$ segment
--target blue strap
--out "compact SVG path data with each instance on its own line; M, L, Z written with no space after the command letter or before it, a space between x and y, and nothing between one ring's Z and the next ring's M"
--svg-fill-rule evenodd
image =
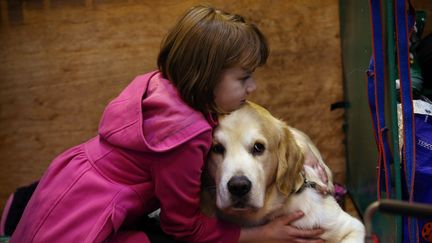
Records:
M395 20L396 20L396 30L398 60L401 97L403 115L404 135L404 144L403 153L407 175L407 180L409 188L412 188L413 183L415 159L414 132L414 126L413 119L414 121L412 98L412 85L410 76L409 49L408 45L409 41L408 33L407 10L405 0L397 0Z
M384 188L387 198L391 198L391 172L390 167L393 162L393 157L390 149L388 137L388 130L385 123L385 83L386 77L385 73L386 69L385 62L383 27L382 19L382 8L380 0L370 0L371 22L373 38L373 55L370 62L368 73L368 99L373 123L374 133L378 151L378 158L377 187L378 199L381 199L381 192Z
M404 163L403 167L406 179L407 186L407 190L409 194L409 200L413 202L416 160L415 155L415 132L414 117L412 97L412 84L410 72L409 41L409 37L413 28L415 16L411 3L409 2L410 7L408 12L407 0L395 0L395 14L398 64L399 70L400 90L402 109L403 130L404 144L402 152L402 156ZM418 242L418 231L417 220L414 218L409 218L409 234L410 242Z
M371 13L371 23L373 38L373 55L369 66L368 75L368 98L379 156L378 161L378 173L377 177L378 197L380 199L380 193L383 187L387 193L387 197L391 197L391 191L390 184L391 180L390 165L393 161L392 155L388 141L388 136L385 121L385 79L386 69L385 60L382 16L382 8L380 0L369 0ZM402 156L404 163L403 167L407 186L406 191L408 191L410 202L413 198L415 173L415 134L411 84L410 71L409 42L409 36L413 26L415 18L414 9L409 1L409 13L407 6L407 0L395 0L395 20L396 28L398 67L400 83L402 109L404 129L403 133L404 141ZM418 226L416 218L409 218L409 241L412 243L418 243Z

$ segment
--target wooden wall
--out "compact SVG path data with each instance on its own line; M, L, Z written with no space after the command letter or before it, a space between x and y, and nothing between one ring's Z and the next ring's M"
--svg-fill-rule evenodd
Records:
M0 0L0 171L0 209L8 196L17 187L38 179L54 157L61 152L96 135L99 119L107 102L114 97L137 75L155 69L157 55L161 39L177 18L184 10L201 2L194 0L180 1L136 0L16 0L12 1ZM330 111L330 104L343 100L343 87L341 79L341 65L338 0L261 0L211 0L207 2L231 12L236 12L255 22L269 39L271 54L267 65L257 70L256 75L258 89L250 99L265 106L275 115L307 133L317 145L335 175L336 181L344 183L344 158L343 110Z

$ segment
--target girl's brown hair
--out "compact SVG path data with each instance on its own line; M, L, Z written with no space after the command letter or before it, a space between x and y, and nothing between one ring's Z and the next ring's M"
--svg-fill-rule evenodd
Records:
M164 77L170 80L177 88L183 100L195 109L204 112L215 112L219 110L214 101L214 89L224 69L236 66L252 71L257 67L266 63L269 52L267 42L264 36L254 24L246 22L241 16L224 12L209 6L196 6L187 11L170 32L162 43L158 59L158 66Z

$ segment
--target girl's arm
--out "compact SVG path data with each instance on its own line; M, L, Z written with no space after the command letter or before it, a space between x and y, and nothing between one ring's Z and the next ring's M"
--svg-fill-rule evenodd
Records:
M323 239L319 239L320 235L324 232L322 229L304 230L299 229L292 226L289 224L303 216L303 212L297 212L292 214L278 218L272 221L265 225L257 227L249 228L244 228L241 230L239 242L299 242L320 243L324 243Z
M233 243L238 241L240 230L239 226L208 217L201 213L200 205L201 177L204 167L204 162L210 146L211 136L211 131L209 130L198 135L187 142L171 150L166 152L154 161L152 168L152 173L155 191L154 192L159 201L161 210L160 217L160 224L165 233L173 237L178 240L186 242L220 242Z

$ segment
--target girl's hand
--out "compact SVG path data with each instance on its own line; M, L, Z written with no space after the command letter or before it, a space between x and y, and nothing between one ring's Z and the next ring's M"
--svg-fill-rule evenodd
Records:
M324 241L318 237L325 232L321 229L303 230L290 225L290 224L304 216L304 214L299 211L286 216L284 216L275 219L263 227L265 227L266 232L265 234L270 236L277 237L276 242L300 242L319 243L323 243Z
M280 217L273 220L265 225L254 228L248 229L242 229L240 238L240 242L253 242L280 243L284 242L289 243L324 243L324 241L318 237L325 232L321 229L303 230L290 225L293 222L301 218L304 214L301 212L296 212L289 215Z

